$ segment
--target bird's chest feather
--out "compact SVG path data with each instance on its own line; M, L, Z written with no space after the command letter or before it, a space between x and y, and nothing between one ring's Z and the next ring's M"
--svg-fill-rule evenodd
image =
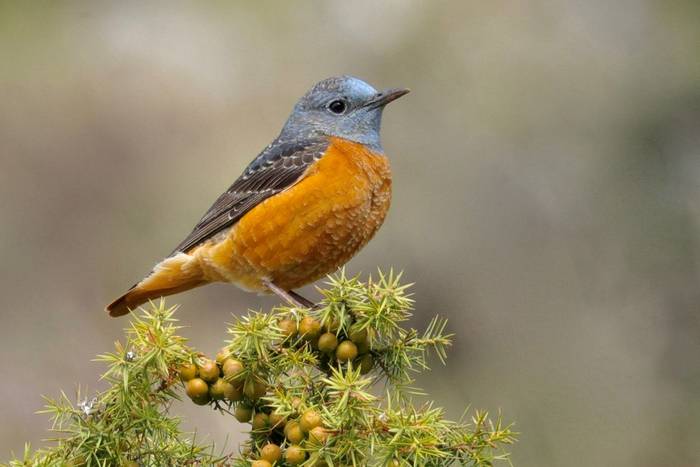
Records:
M212 269L212 279L231 281L247 289L260 289L260 278L269 279L281 286L289 289L301 286L331 272L349 260L374 234L381 225L389 208L391 196L391 174L387 156L371 152L361 144L334 138L323 157L310 168L300 181L283 192L264 201L249 212L221 239L200 252Z

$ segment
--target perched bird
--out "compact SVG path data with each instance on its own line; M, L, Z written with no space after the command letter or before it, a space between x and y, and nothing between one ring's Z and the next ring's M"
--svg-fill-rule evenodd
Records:
M370 240L381 225L389 208L391 195L391 175L389 163L380 143L380 128L383 109L387 104L409 92L405 89L392 89L380 92L358 78L344 76L328 78L318 83L298 101L278 137L251 162L240 177L214 203L184 240L142 280L105 308L111 316L121 316L148 300L177 293L212 282L230 282L245 290L261 293L274 293L293 305L308 306L313 304L292 290L319 279L343 265Z

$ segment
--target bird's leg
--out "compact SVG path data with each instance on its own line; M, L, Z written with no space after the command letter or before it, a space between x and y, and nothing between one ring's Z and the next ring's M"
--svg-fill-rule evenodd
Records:
M291 296L296 300L305 305L305 307L312 309L316 307L318 305L317 304L306 298L301 295L293 290L289 290L288 292L290 296Z
M263 284L271 291L279 297L285 301L293 306L301 308L313 308L315 304L302 296L293 291L286 291L278 286L272 282L268 280L262 280Z

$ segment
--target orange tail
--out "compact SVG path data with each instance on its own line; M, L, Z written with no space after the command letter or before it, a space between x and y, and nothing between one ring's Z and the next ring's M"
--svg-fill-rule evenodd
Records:
M197 262L192 256L181 253L175 256L168 258L159 263L147 277L135 285L123 295L107 305L106 310L112 318L125 315L140 305L150 300L174 294L200 286L208 282L204 279Z

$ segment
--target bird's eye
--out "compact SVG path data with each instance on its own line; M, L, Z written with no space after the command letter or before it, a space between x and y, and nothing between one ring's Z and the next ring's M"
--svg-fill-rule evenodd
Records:
M342 114L346 111L347 107L347 102L341 99L337 99L332 101L328 104L328 110L333 113L338 115Z

